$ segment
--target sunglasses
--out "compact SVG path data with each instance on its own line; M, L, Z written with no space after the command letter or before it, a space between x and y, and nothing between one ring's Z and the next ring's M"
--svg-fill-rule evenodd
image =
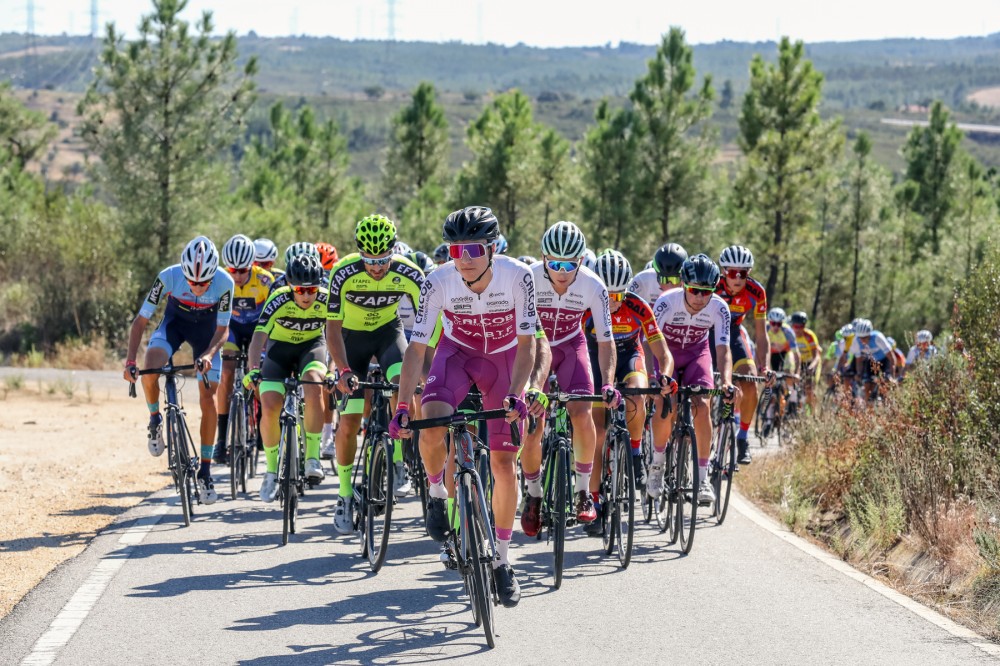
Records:
M610 300L617 301L623 301L625 294L624 292L609 292L609 296Z
M791 324L792 328L796 330L804 330L805 326L806 325L800 324Z
M315 286L310 287L304 286L293 286L292 288L295 293L301 295L309 295L316 294L320 288Z
M748 276L750 271L747 269L728 269L725 274L727 278L734 279L746 279Z
M367 265L381 266L388 265L392 261L393 255L391 254L387 256L379 258L367 257L362 254L361 257L362 261Z
M659 276L658 277L659 284L667 284L676 285L680 284L680 280L679 276L671 276L667 277Z
M568 273L577 269L580 265L580 261L560 260L549 260L545 263L549 269L554 272L563 271Z
M769 322L769 325L774 328L779 328L783 326L783 322Z
M269 271L273 266L275 262L273 261L266 262L255 262L256 265L266 271Z
M197 288L204 287L208 286L211 282L211 280L199 281L195 281L187 280L190 287Z
M714 288L685 285L685 289L687 293L693 295L706 296L710 296L715 290Z
M454 260L460 259L466 254L470 259L477 259L487 255L487 245L480 243L454 243L449 246L449 256Z
M244 268L236 269L238 268L229 267L227 269L230 274L235 275L245 274L250 273L251 269L249 268Z

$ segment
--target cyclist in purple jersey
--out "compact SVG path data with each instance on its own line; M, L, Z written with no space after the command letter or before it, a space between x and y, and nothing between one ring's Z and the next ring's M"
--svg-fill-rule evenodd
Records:
M413 331L404 356L400 376L397 409L389 427L391 437L411 437L405 426L409 418L409 404L421 373L425 352L441 313L443 332L421 398L422 418L434 418L452 415L474 382L481 391L485 410L505 408L510 423L523 419L528 412L522 394L534 364L536 320L534 284L529 268L513 259L494 253L492 242L500 235L497 219L489 208L473 206L449 214L442 232L453 261L437 269L423 281ZM501 602L508 607L518 604L521 591L508 558L517 498L515 470L517 447L512 444L508 424L495 419L489 422L490 461L494 482L492 503L495 519L498 559L494 564L494 577ZM445 482L445 427L424 430L420 438L421 456L430 481L427 522L428 534L437 541L446 541L451 529L446 510L448 491Z

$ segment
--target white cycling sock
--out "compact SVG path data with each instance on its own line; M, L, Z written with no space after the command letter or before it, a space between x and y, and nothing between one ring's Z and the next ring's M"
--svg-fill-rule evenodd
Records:
M652 460L652 464L659 465L665 464L666 455L666 451L658 451L654 450Z
M447 499L448 493L443 481L443 480L436 483L431 483L429 487L429 493L430 497L440 499Z

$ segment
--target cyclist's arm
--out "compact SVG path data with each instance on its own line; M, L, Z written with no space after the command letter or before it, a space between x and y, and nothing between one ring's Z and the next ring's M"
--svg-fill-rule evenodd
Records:
M262 351L269 338L268 334L262 330L257 329L254 333L251 340L248 351L248 366L250 370L260 368Z
M758 367L758 371L762 373L769 369L768 357L770 349L770 345L767 333L767 325L765 319L757 318L754 320L756 340L756 362Z
M615 342L597 342L599 368L602 374L601 381L601 386L614 385L615 373L617 359ZM595 384L597 379L595 377Z
M343 320L337 319L328 319L326 323L326 341L327 349L335 367L342 370L348 369L347 355L346 348L343 338Z
M137 314L132 323L129 334L127 353L126 357L126 361L135 362L137 353L140 342L145 329L148 323L149 319L141 314Z
M418 342L411 340L404 353L399 379L399 386L397 403L402 402L407 404L411 403L415 389L420 379L420 374L427 348L425 343Z
M650 348L655 355L659 362L660 374L665 375L672 376L674 372L674 360L664 338L661 336L658 338L649 340L648 344Z
M722 386L730 386L733 384L732 375L732 360L730 348L728 343L723 345L716 345L716 358Z
M511 381L508 394L521 395L535 364L535 335L532 333L527 335L518 335L516 353L511 373Z
M211 359L216 353L220 351L222 347L228 339L229 328L228 325L218 325L212 339L204 353L201 359Z
M529 388L544 390L544 382L548 376L551 363L551 349L546 336L543 334L535 336L535 353L534 366L529 381Z

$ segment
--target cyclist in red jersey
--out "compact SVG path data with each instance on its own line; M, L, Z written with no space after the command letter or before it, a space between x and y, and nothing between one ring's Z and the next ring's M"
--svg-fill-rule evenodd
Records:
M734 374L758 375L758 369L767 370L766 355L769 348L767 336L767 299L764 287L749 275L754 265L753 255L746 247L735 245L723 249L719 261L722 277L715 292L729 305L731 317L730 345ZM737 436L738 464L748 464L752 461L748 445L748 432L756 409L757 399L757 388L755 383L737 381L736 385L743 392L740 404L740 427ZM753 313L756 359L751 353L750 341L741 325L746 317Z

